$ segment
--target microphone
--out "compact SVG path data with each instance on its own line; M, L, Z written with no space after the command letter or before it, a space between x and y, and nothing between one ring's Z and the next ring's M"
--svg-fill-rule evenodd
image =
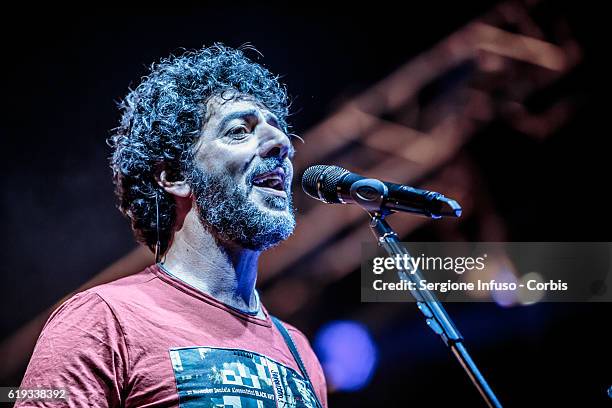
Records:
M308 168L304 173L302 179L302 187L305 193L311 197L326 203L359 204L369 212L396 211L407 212L432 218L451 217L459 217L462 211L460 205L454 200L446 197L439 193L415 188L408 186L369 178L356 174L338 166L316 165Z

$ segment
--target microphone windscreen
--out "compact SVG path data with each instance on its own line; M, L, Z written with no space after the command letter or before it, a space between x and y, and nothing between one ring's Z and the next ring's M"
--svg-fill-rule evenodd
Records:
M314 198L329 203L340 203L338 196L337 188L338 184L345 175L349 173L347 170L338 166L320 165L316 165L308 168L304 173L302 179L302 187L305 193Z

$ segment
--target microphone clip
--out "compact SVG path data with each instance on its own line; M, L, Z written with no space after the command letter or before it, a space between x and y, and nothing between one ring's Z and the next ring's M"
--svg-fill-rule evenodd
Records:
M350 195L354 202L362 208L372 216L380 216L381 219L388 215L395 213L396 211L386 206L388 199L389 191L387 186L380 180L371 178L367 178L356 181L350 186ZM417 214L428 218L437 219L441 218L441 215L436 214L421 208ZM438 193L430 192L430 196L426 197L430 200L444 196Z
M353 200L357 204L370 214L375 213L382 213L384 209L384 203L388 195L388 189L386 185L378 179L367 178L354 182L350 188L350 195Z

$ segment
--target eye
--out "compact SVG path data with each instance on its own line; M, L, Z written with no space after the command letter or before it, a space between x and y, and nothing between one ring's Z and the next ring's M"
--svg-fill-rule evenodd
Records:
M235 139L242 139L249 135L249 130L246 126L242 125L231 128L227 133L227 135L232 137Z

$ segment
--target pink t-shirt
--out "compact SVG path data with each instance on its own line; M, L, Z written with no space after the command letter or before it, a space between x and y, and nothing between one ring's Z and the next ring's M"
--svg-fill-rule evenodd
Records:
M34 406L109 407L316 407L290 351L265 310L265 320L239 312L160 270L158 266L153 265L139 273L77 294L61 305L49 318L39 338L20 388L64 389L67 393L67 400L42 400L17 402L16 407ZM327 407L325 379L320 365L305 336L292 326L286 325L299 351L320 401Z

